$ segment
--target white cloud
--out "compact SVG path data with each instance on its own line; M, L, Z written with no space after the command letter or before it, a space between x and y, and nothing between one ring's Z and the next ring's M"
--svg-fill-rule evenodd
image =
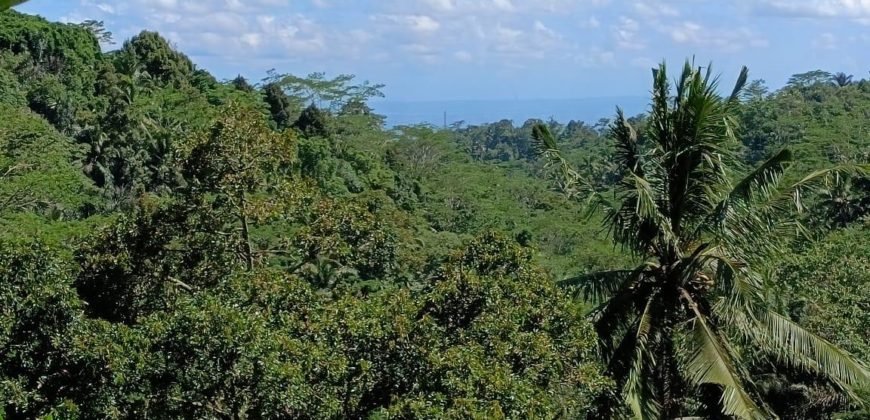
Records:
M504 11L512 12L516 9L515 8L511 0L492 0L492 6L496 8L497 9Z
M104 3L100 3L96 5L97 8L103 12L109 14L113 14L116 12L115 11L114 7L108 4Z
M635 56L709 50L731 52L767 45L767 41L756 32L758 28L726 15L721 29L707 28L709 14L692 13L714 7L709 2L697 0L629 0L621 2L605 0L385 0L362 2L347 0L130 0L126 2L111 2L107 0L78 0L83 7L75 16L103 17L120 40L146 28L159 31L176 42L182 51L197 57L227 57L228 61L265 60L275 57L317 63L329 60L345 63L349 60L393 59L400 66L407 62L397 57L492 66L522 66L540 58L578 64L582 66L647 65L647 60ZM760 5L784 14L787 5L797 4L804 10L810 6L819 7L836 3L847 5L838 14L858 17L869 0L814 1L800 0L741 0L741 4L754 7L715 6L722 10L749 13ZM137 22L120 28L116 21ZM692 15L696 20L686 21L681 17Z
M438 11L446 12L453 11L456 7L453 0L424 0L424 3L430 7Z
M685 44L731 53L743 50L747 48L761 48L769 46L769 42L763 37L746 27L721 29L705 27L696 22L688 21L678 25L661 26L660 30L668 34L673 41L679 44Z
M539 20L535 20L533 26L534 30L543 35L550 38L559 38L559 35L553 30L547 26Z
M589 28L593 29L601 27L600 26L600 21L594 16L590 16L590 17L580 23L581 28Z
M808 17L831 18L870 18L870 0L764 0L760 2L762 7L778 12L791 15Z
M614 26L614 35L617 47L625 49L633 49L638 50L646 47L646 43L639 39L638 34L641 25L634 19L623 16L619 18L619 24Z
M646 0L644 1L635 1L632 6L634 12L647 19L657 19L661 17L675 17L680 15L680 12L673 6L657 1L652 1Z
M244 33L240 38L241 42L251 47L256 48L260 46L262 42L262 38L261 34L257 33Z
M409 16L408 19L411 27L414 31L421 32L430 32L437 31L440 27L440 23L428 16L422 15L417 15L413 16Z
M616 54L612 51L603 50L597 47L594 47L588 50L579 52L574 55L574 61L582 67L589 68L593 68L613 65L616 61Z
M176 9L178 6L178 1L176 0L154 0L152 3L158 7L166 9Z
M672 40L678 43L697 43L700 39L702 27L698 24L693 22L684 22L682 25L671 28L670 33Z
M620 27L628 31L635 32L639 30L640 26L636 20L624 16L619 19L620 23Z
M495 34L497 38L497 41L502 42L506 44L512 44L521 39L524 34L522 30L512 28L503 26L500 24L498 24L495 29Z
M426 63L434 63L439 62L440 50L428 44L415 43L411 44L407 44L400 46L401 51L406 55L411 55L420 60Z
M429 33L437 31L441 26L439 22L430 16L424 15L381 15L373 17L376 20L383 20L397 24L414 32L421 33Z

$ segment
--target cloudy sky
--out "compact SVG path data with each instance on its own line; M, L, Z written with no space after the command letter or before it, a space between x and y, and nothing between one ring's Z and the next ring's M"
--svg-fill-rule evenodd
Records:
M753 78L762 78L775 87L781 86L790 74L819 68L867 77L870 66L870 0L624 0L115 0L33 0L17 9L62 21L103 20L118 42L144 29L158 30L198 64L224 79L240 74L259 82L272 67L283 73L306 74L314 71L355 74L364 79L386 84L389 98L403 100L581 98L643 95L649 90L649 67L663 59L675 65L694 55L699 63L711 61L726 81L731 80L741 65L748 65Z

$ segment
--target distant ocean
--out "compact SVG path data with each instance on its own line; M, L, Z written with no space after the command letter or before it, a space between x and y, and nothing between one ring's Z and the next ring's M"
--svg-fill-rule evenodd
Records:
M461 100L439 101L400 101L380 100L369 103L376 112L386 116L388 127L399 125L429 124L441 127L445 121L445 112L447 125L463 120L466 125L475 125L499 121L503 119L513 120L514 125L521 125L530 118L546 120L552 118L562 123L566 123L572 120L594 123L601 118L613 118L617 106L621 106L627 115L631 116L644 112L648 103L648 97L603 97L601 98L526 100Z

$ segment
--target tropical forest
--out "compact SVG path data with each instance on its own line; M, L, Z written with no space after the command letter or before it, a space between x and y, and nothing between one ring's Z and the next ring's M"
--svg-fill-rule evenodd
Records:
M870 419L870 79L833 70L796 69L784 86L772 88L748 69L693 59L660 61L644 73L646 108L636 116L615 105L597 121L538 119L446 124L390 124L371 104L384 96L384 85L343 74L262 70L262 78L217 78L159 32L143 30L106 48L113 35L101 21L59 22L17 11L20 1L3 1L0 16L0 419L338 419L342 418L741 419Z

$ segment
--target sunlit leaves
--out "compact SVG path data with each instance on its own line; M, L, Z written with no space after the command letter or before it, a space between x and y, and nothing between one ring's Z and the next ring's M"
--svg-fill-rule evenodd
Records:
M690 390L712 385L722 388L720 401L704 401L706 408L741 418L767 418L766 409L756 401L745 369L734 344L750 344L774 359L824 375L847 388L869 380L862 363L782 317L767 312L758 264L781 255L788 240L806 232L793 216L805 210L805 194L842 168L816 171L789 185L782 182L793 156L788 150L781 151L744 176L740 174L736 108L748 75L744 67L728 99L718 96L717 78L687 62L672 88L664 64L654 70L652 107L644 135L640 136L619 111L609 133L617 145L614 157L621 171L621 179L614 187L614 204L605 203L605 223L614 241L644 259L658 262L631 272L614 271L581 276L566 282L577 286L590 298L605 302L592 312L610 370L625 394L625 399L637 418L649 417L654 405L662 406L663 416L676 416L687 394L674 392L673 377L685 379ZM544 126L537 127L534 137L544 158L562 167L565 178L576 178ZM685 343L687 354L676 373L671 361L679 356L671 350L676 343ZM654 356L646 352L646 346L667 350ZM650 315L651 301L666 308ZM601 195L593 189L586 195Z

